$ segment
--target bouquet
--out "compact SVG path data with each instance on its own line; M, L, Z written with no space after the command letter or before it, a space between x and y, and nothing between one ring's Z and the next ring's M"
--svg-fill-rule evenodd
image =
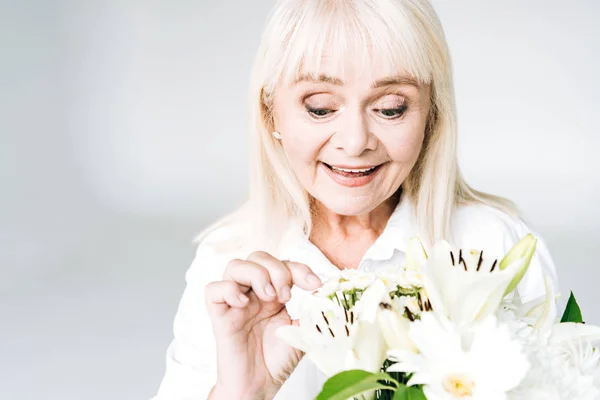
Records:
M410 240L405 265L377 273L346 270L326 280L321 288L302 302L298 326L289 326L278 329L278 336L292 346L303 351L328 378L317 400L373 399L406 399L449 400L459 399L600 400L600 349L594 345L600 340L600 328L584 323L572 292L560 321L556 321L557 310L555 290L550 279L546 279L546 296L523 303L515 290L527 270L535 250L537 238L527 234L500 260L487 258L482 251L454 249L445 241L437 242L428 255L418 237Z

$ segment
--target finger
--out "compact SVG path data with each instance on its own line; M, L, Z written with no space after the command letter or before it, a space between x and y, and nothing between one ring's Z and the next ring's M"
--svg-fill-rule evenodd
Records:
M322 281L307 265L300 263L285 260L287 261L283 261L287 266L292 275L292 280L294 284L304 289L309 290L314 290L322 286Z
M291 272L286 264L266 252L254 252L246 259L262 266L268 271L272 283L278 295L278 299L281 303L285 303L291 298L292 276Z
M209 313L216 313L220 315L226 311L231 307L238 308L243 308L247 306L249 302L249 297L243 293L242 288L236 283L232 281L218 281L209 283L205 288L205 300Z
M267 302L276 300L276 292L271 282L270 276L267 270L260 265L250 261L234 260L227 265L223 277L224 280L233 281L245 286L247 290L251 288L260 300Z

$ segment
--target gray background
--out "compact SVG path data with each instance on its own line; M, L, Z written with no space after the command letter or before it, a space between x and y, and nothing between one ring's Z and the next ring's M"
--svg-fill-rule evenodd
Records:
M194 251L191 240L201 228L242 201L246 192L245 97L251 62L271 1L147 1L135 0L73 1L20 0L0 3L0 274L0 397L4 399L145 399L153 395L164 371L164 353L172 335L172 321ZM454 60L460 130L460 157L465 176L475 187L514 199L548 243L557 263L563 291L575 290L589 322L600 323L597 251L600 237L598 130L600 51L600 3L596 1L470 1L434 1L447 34Z

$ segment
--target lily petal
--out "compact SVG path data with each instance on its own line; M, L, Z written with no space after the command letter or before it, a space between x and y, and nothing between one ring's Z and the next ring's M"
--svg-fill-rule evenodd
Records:
M414 237L409 240L406 255L406 268L411 270L418 271L421 265L426 261L428 257L423 245L419 237Z
M285 342L289 345L304 352L309 352L310 348L309 344L305 341L300 327L290 325L278 328L276 332L277 337Z
M385 285L381 280L378 279L364 291L360 299L355 306L355 311L360 315L360 320L371 323L375 323L380 303L385 300L390 301L389 295Z
M357 361L357 368L365 370L369 372L379 372L386 358L387 346L379 325L374 323L360 321L357 332L355 336L354 349Z
M389 349L395 349L404 350L412 352L417 352L416 346L409 335L409 324L408 320L395 311L387 309L382 309L378 315L378 321L384 338Z
M528 234L521 239L516 245L512 247L502 260L500 261L499 266L501 271L519 259L524 259L525 262L507 287L505 294L512 292L518 285L524 276L528 269L536 248L537 240L532 234Z
M548 337L556 324L555 323L557 311L556 310L556 303L554 287L550 278L546 278L546 300L543 306L541 314L534 327L534 329L538 334L541 337L545 339Z
M526 261L521 259L516 261L505 269L491 274L487 275L485 279L485 283L473 285L472 294L467 297L475 298L471 300L473 304L477 304L477 300L484 303L475 316L476 319L482 319L496 312L506 292L506 288L514 277L522 268ZM474 297L476 292L479 292L479 298ZM489 291L486 298L486 286L487 286Z

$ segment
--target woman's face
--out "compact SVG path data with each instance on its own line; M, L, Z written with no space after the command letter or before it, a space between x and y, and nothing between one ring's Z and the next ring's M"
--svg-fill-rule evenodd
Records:
M275 92L273 108L275 127L282 137L281 143L295 173L307 192L330 210L341 215L363 215L373 210L396 192L415 164L422 147L426 122L430 106L430 86L419 86L409 78L401 76L384 76L378 71L371 71L358 75L351 69L347 69L343 83L324 63L321 78L306 77L290 85L278 87Z

